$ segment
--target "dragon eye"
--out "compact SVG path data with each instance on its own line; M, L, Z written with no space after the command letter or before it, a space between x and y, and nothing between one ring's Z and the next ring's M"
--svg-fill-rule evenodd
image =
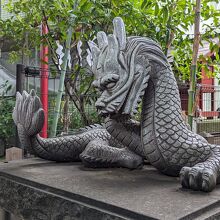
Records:
M105 87L109 89L113 88L116 84L115 82L111 82L109 83L105 86Z
M116 83L119 79L119 75L113 74L109 74L103 77L102 78L100 82L100 84L102 87L109 88L109 89L115 86Z
M95 88L99 88L99 85L98 80L94 80L92 83L92 86Z

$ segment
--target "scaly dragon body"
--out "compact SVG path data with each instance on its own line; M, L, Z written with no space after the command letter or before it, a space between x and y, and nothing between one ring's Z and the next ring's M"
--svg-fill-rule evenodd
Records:
M120 142L112 136L109 133L102 125L93 125L82 129L74 135L46 139L39 136L39 133L42 128L44 120L44 112L41 106L41 102L32 89L30 95L24 91L23 94L17 93L16 100L16 105L14 109L13 116L14 121L17 125L19 138L23 147L33 154L43 159L62 162L73 161L78 161L82 160L85 165L92 167L126 167L132 169L141 167L143 163L142 157L135 154L122 144L127 144L126 138L129 133L129 131L122 132L119 136L120 129L114 129L113 134L119 137L120 140L124 139L124 141ZM133 144L131 142L129 146ZM110 119L109 122L112 124ZM110 129L109 123L108 126Z
M98 46L94 42L89 42L93 60L92 68L95 78L93 85L99 89L101 94L96 103L100 115L108 116L105 122L105 128L94 127L74 136L44 140L37 135L42 127L43 118L43 111L40 107L40 101L33 93L29 95L25 93L17 95L17 101L14 113L14 120L18 127L19 136L24 146L31 146L31 150L38 156L49 160L66 161L73 161L81 159L87 166L97 167L120 166L130 168L136 168L141 166L145 158L155 167L163 173L173 176L180 176L182 186L196 190L211 191L219 181L220 171L220 146L208 144L205 139L189 130L182 117L178 87L170 66L159 45L151 39L142 37L126 37L124 24L121 18L114 18L114 34L108 35L100 31L97 36ZM142 117L139 125L130 119L137 111L138 104L142 101Z

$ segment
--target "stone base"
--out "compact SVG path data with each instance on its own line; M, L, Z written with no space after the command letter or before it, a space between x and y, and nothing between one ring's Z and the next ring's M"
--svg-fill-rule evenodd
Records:
M164 219L168 220L185 219L220 219L220 186L210 193L197 192L189 190L183 190L180 185L178 178L170 177L161 174L156 170L150 166L146 166L141 170L136 170L130 171L126 169L87 169L83 167L81 163L56 163L45 161L38 159L27 159L29 160L14 161L7 163L0 163L0 207L20 218L26 219L57 220L83 219L84 220L108 220L112 219L116 220L127 219Z

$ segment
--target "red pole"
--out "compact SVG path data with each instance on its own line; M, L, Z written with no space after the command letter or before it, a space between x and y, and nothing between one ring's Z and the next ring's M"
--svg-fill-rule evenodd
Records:
M45 120L44 125L41 132L41 137L46 138L47 138L48 120L48 74L49 76L48 67L48 45L47 45L45 40L43 38L41 46L40 54L41 66L40 64L41 70L41 96L42 108L44 109L45 115ZM41 34L42 36L46 34L48 34L48 28L46 24L47 23L43 21L41 27Z

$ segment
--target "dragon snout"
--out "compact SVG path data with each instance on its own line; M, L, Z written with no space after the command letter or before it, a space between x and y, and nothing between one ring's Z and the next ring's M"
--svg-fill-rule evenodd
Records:
M106 105L102 100L98 99L95 104L96 108L97 108L98 112L99 115L103 116L107 115L107 111L105 109Z
M105 103L103 99L98 99L95 104L96 107L98 111L99 115L100 115L105 117L109 115L115 114L116 109L116 105L115 107L112 103Z
M100 100L96 100L98 101L95 103L96 108L98 109L102 109L106 107L105 103Z

